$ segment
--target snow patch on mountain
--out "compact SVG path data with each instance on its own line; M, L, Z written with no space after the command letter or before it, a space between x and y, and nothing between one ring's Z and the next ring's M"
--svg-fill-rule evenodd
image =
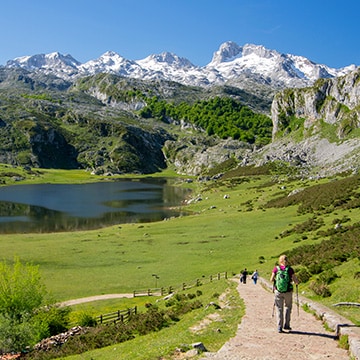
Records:
M80 65L78 68L80 74L92 75L103 72L107 73L111 73L127 77L128 76L142 76L145 71L141 66L134 61L129 60L123 57L117 53L112 51L108 51L99 57L98 59L92 60Z
M6 67L15 67L24 68L30 71L35 71L39 70L48 74L53 73L59 77L70 76L78 73L78 67L82 64L67 53L67 55L63 55L58 52L54 52L47 54L41 54L30 56L19 57L12 60L10 60L6 63Z
M290 54L282 54L274 50L268 49L261 45L248 44L241 46L233 42L229 41L224 43L214 52L212 60L208 65L201 67L195 66L187 59L168 52L150 56L136 61L127 59L115 52L111 51L106 52L98 58L82 64L69 55L64 55L56 53L20 57L7 62L6 67L20 67L32 71L40 71L53 74L67 80L88 75L92 75L103 72L116 74L122 76L150 80L160 79L179 82L186 85L205 86L237 82L239 87L248 79L275 87L301 87L310 85L319 78L329 78L344 75L355 69L354 65L339 69L330 68L325 65L317 64L304 57Z

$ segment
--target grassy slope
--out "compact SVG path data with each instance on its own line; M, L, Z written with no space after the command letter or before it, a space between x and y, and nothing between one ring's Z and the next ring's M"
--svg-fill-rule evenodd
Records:
M214 301L224 307L220 310L216 310L211 306L198 309L192 311L183 317L179 322L161 330L161 331L138 337L126 342L74 356L68 357L66 359L78 360L79 359L105 359L109 360L114 359L130 360L137 359L160 359L169 359L172 352L177 348L186 348L187 344L198 342L204 343L209 351L217 351L227 340L235 335L237 329L237 325L244 313L243 303L239 298L236 288L236 282L221 280L199 287L203 294L198 298L204 305ZM222 299L223 303L213 296L216 294L223 294ZM165 305L161 302L156 304L161 307ZM194 293L196 290L191 290L186 293ZM208 326L201 326L205 323ZM228 306L223 306L224 302Z
M152 274L156 273L159 277L158 286L176 286L182 283L223 271L238 273L244 267L251 269L259 266L259 256L269 260L269 266L265 267L267 272L275 262L270 258L292 245L289 239L274 239L290 223L295 224L303 219L296 214L295 208L246 211L247 205L241 204L259 192L245 183L234 190L224 189L213 190L203 195L203 200L188 208L197 214L162 222L145 224L127 224L99 230L70 233L2 235L1 251L3 258L10 259L14 256L19 256L21 260L39 264L48 289L60 300L113 292L131 292L136 289L145 289L154 285ZM231 194L229 199L224 199L224 194Z
M141 224L126 224L98 230L71 233L2 235L0 249L3 259L11 259L16 255L22 260L39 264L45 283L57 300L62 300L98 294L120 292L131 292L135 289L153 288L155 284L152 274L156 273L159 277L157 285L166 287L170 285L178 287L184 282L189 282L219 272L237 273L246 266L251 271L257 268L262 276L268 278L272 268L279 254L299 245L318 243L323 239L316 231L307 233L306 239L299 240L299 235L295 234L282 238L280 234L311 217L311 214L298 216L296 206L278 209L272 208L264 210L263 206L267 200L299 188L309 186L315 183L294 182L286 184L286 189L280 185L262 186L268 182L269 176L260 176L230 187L224 185L206 189L197 184L190 185L194 188L194 195L201 194L202 200L186 206L193 214L183 217L155 223ZM300 286L300 291L328 305L341 301L359 301L358 281L353 275L360 270L360 259L355 259L334 269L341 277L330 285L333 297L322 299L313 295L305 284ZM80 310L102 313L134 305L134 300L126 300L112 303L96 303L80 306ZM360 213L358 209L342 210L322 215L325 223L321 229L333 228L332 219L348 216L352 223L360 221ZM360 323L356 309L341 309L340 311L354 321ZM48 182L50 177L59 182L68 173L64 172L61 176L49 175L44 176L43 181ZM82 182L81 175L74 172L69 176ZM159 335L149 336L149 341L158 344L155 340ZM120 348L126 352L126 348L133 345L122 344ZM136 300L138 305L143 306L143 300ZM161 332L167 338L167 332ZM230 198L223 198L226 193ZM264 261L258 261L263 256ZM107 356L98 358L112 358Z

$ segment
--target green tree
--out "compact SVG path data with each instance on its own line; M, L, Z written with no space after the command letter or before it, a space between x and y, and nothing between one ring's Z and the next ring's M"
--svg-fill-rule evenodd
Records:
M174 120L184 120L192 123L206 130L209 135L216 135L224 139L230 137L251 143L254 143L256 139L258 144L265 144L271 141L272 134L272 123L270 118L266 115L254 113L250 108L233 99L217 97L207 100L197 101L192 104L187 104L183 102L177 105L167 102L156 97L146 99L148 105L139 112L140 116L147 118L154 118L163 121L167 118L171 118Z
M42 305L43 300L46 293L45 286L42 284L38 267L27 264L25 265L21 263L19 259L15 259L14 265L10 265L6 262L0 263L0 314L6 316L15 321L21 321L22 315L30 313Z
M28 264L24 264L18 259L16 259L12 265L5 261L0 264L0 352L19 351L25 349L26 346L32 345L39 340L39 334L45 334L44 328L47 328L47 324L38 320L39 313L49 311L45 307L45 297L47 293L45 287L42 283L38 267Z

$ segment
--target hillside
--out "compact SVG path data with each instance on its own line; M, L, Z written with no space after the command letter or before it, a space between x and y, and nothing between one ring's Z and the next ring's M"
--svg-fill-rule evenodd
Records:
M166 287L173 285L178 288L196 278L204 282L208 275L223 271L236 275L245 265L250 271L256 268L266 279L280 253L288 254L301 282L299 293L333 308L333 304L340 302L357 302L359 294L359 190L360 176L338 176L328 179L313 180L307 179L292 179L281 172L281 168L264 167L260 168L242 167L226 170L227 163L213 171L224 171L223 178L210 181L193 182L194 198L188 201L189 216L144 224L126 224L91 231L45 234L13 234L3 235L3 257L11 260L15 250L22 258L40 265L47 285L57 297L63 300L99 294L130 293L135 289L146 289L154 286L153 274L159 274L159 282L154 284ZM204 306L187 317L188 321L176 320L176 324L168 327L173 332L164 331L154 334L163 344L168 334L171 346L163 351L168 353L181 343L188 332L184 330L196 323L212 310L204 308L208 302L204 302ZM216 322L208 329L217 343L228 339L224 328L230 321ZM337 310L357 324L359 320L357 310L346 307ZM131 354L132 343L116 344L118 353ZM144 348L159 354L158 342L149 341ZM216 351L209 339L205 337L207 347ZM214 286L212 284L209 294L214 302ZM234 319L234 308L229 307L230 318ZM115 352L113 346L104 350ZM267 311L271 320L271 305ZM221 329L221 337L214 329ZM233 323L233 329L237 329L237 323ZM138 343L144 340L137 336Z
M304 172L312 171L321 176L325 176L345 171L357 172L359 168L358 158L360 153L359 128L360 124L359 117L360 113L359 82L360 70L356 69L348 74L334 79L320 79L311 87L299 89L285 89L276 94L273 101L271 110L273 126L272 144L262 149L262 161L284 161L297 166Z
M271 122L268 116L256 113L244 104L249 102L256 106L269 109L269 104L253 95L227 87L208 90L202 88L190 87L167 81L151 82L124 78L114 75L102 74L80 79L74 83L40 73L30 73L21 69L10 70L2 68L0 72L0 118L1 122L0 135L2 145L0 151L0 162L15 165L48 168L62 168L66 169L83 168L96 173L152 173L163 169L174 161L173 156L166 157L163 151L164 143L179 140L190 143L195 141L203 146L210 144L221 146L222 138L232 137L239 138L241 131L254 142L258 131L262 133L262 141L269 142L271 137ZM216 115L219 111L232 116L234 125L228 130L222 126L218 127ZM207 122L208 134L205 133L200 120L209 114L213 114ZM195 107L199 108L197 115L198 121L194 120L190 113L194 111ZM172 113L165 114L165 106L172 109ZM243 109L242 113L237 113L236 107ZM259 121L265 124L265 129L259 125ZM242 147L237 143L236 148Z
M177 76L192 66L190 62L168 53L129 63L117 54L109 52L98 60L84 65L72 58L57 53L16 59L0 69L0 162L15 165L46 168L85 169L95 174L154 173L171 166L180 174L201 176L224 161L234 158L238 165L262 165L268 162L286 162L293 173L305 176L324 176L345 171L356 172L359 144L358 78L359 70L354 67L335 69L313 63L306 58L280 54L260 46L250 45L239 47L236 43L226 42L214 54L212 62L205 67L208 75L211 68L218 76L197 87L197 81L187 82ZM147 69L143 76L133 70L137 65ZM128 69L130 73L123 74L122 68ZM169 76L160 76L165 70ZM223 81L218 81L221 74Z

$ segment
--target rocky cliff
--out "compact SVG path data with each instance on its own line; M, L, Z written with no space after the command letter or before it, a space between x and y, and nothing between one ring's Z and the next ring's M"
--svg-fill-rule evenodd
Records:
M360 126L360 68L359 68L344 76L332 79L320 79L312 87L301 89L287 89L280 92L274 97L271 110L273 125L273 138L275 139L277 135L291 126L291 120L300 119L304 119L303 125L305 130L308 130L315 126L319 120L336 127L336 135L340 140Z
M359 68L344 76L332 79L320 79L311 87L299 89L286 89L276 94L273 101L271 109L273 128L273 142L261 150L254 158L260 154L258 158L258 163L262 163L277 160L285 161L290 164L298 166L308 173L315 170L317 174L324 176L345 171L355 172L359 170L360 141L358 137L360 124L360 68Z
M233 158L240 165L258 165L279 160L298 168L306 177L315 172L323 176L348 170L357 171L360 152L359 127L359 87L360 68L339 78L318 80L312 87L281 90L274 98L271 109L273 126L272 143L260 149L258 142L248 143L240 141L243 131L239 124L239 136L231 138L221 137L216 133L210 136L206 129L194 121L201 116L195 111L200 104L215 97L228 98L247 104L255 110L267 113L269 108L267 101L236 88L228 86L209 89L191 87L168 81L145 81L104 74L83 78L74 83L41 73L35 73L20 69L0 68L0 162L23 166L61 168L85 168L101 174L136 172L151 173L173 165L180 174L201 175L218 164ZM229 126L232 112L218 101L209 105L201 119L218 124L223 120L223 127ZM271 141L271 120L267 128L261 125L254 127L254 139L258 140L266 132L267 140ZM141 110L150 103L154 106L152 117L142 116ZM198 101L198 105L179 117L180 110ZM254 124L253 117L248 117L245 124L250 129ZM183 105L177 108L163 104ZM244 116L252 113L249 109L244 112Z

